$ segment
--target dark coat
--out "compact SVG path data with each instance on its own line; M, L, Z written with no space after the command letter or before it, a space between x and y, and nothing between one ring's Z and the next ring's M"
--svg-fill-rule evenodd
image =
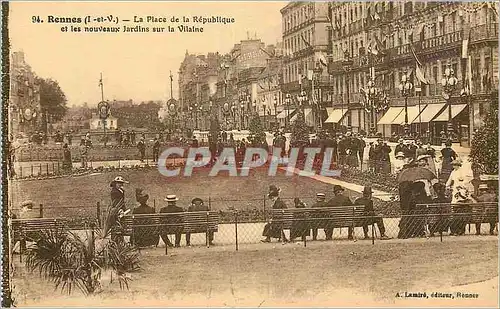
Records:
M354 203L354 205L364 205L365 207L365 213L368 214L372 214L374 211L373 201L370 199L363 197L359 197L361 198L356 199Z
M313 208L328 207L328 205L326 201L318 201L314 203L311 207Z
M202 205L198 206L190 205L187 210L188 212L205 211L209 211L209 210L208 206Z
M274 203L272 207L272 209L286 209L287 207L284 201L282 200L278 197Z
M111 190L111 207L113 208L118 207L123 210L125 210L125 200L123 188L122 190L120 190L113 186Z
M160 209L160 213L175 213L184 212L183 208L179 207L175 205L167 205L167 206Z
M159 236L158 232L157 227L136 227L133 232L132 239L131 238L133 244L139 247L157 246L159 242ZM155 214L155 209L145 204L133 209L132 213L137 215L138 214ZM136 223L147 225L148 224L152 224L151 219L143 218L137 218L134 220L139 220L141 221Z
M339 196L335 196L327 202L328 207L332 207L349 206L353 205L350 199L347 197L343 195L337 195Z

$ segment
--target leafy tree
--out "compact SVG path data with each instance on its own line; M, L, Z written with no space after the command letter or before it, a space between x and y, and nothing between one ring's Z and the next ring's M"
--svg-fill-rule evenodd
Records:
M67 101L66 97L64 93L61 89L57 81L50 79L37 78L36 81L39 85L40 91L40 105L44 114L46 114L54 121L59 121L63 118L67 111Z
M471 143L471 149L470 156L472 164L477 168L478 172L486 174L493 174L497 175L499 171L498 166L498 108L497 101L492 102L490 111L485 117L483 126L474 133Z
M263 125L262 124L260 118L256 113L253 118L250 121L249 125L249 129L250 133L248 138L254 147L258 147L262 146L266 144L266 136Z
M298 111L298 115L296 120L292 123L291 134L291 143L290 143L292 147L302 147L308 144L309 142L309 130L307 125L305 122L304 113L303 115L302 111Z

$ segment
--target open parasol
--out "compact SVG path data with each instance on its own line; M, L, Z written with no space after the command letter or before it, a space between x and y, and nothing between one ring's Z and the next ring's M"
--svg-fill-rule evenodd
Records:
M430 170L426 168L420 167L410 167L412 168L408 168L401 171L397 179L398 183L407 182L413 182L419 180L428 180L430 181L437 178L435 174Z

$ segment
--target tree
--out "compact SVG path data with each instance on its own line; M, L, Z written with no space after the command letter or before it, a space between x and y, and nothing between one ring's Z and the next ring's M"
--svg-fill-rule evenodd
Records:
M46 120L45 115L47 115L53 121L59 121L63 118L67 111L67 101L66 97L64 93L61 89L57 81L50 79L37 78L36 81L38 83L40 91L40 105L42 109L44 116L44 121Z
M262 124L259 116L256 114L250 121L249 125L249 129L250 133L248 138L250 142L251 142L253 147L260 147L267 144L266 139L266 135Z
M291 134L291 140L290 145L293 147L302 147L308 144L309 142L309 131L307 126L305 122L304 113L303 115L302 111L298 111L297 119L292 123Z
M472 164L480 173L497 175L499 171L498 166L498 101L493 101L489 112L485 117L483 126L474 133L471 143L471 148L470 157Z

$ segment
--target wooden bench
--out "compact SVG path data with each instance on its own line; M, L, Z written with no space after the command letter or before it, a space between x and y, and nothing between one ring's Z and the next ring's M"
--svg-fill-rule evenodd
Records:
M499 220L498 215L498 203L494 202L483 202L479 203L461 203L453 204L449 203L421 204L416 206L426 209L425 216L426 224L433 224L439 221L449 224L453 220L461 219L467 224L471 224L492 223L490 222L498 223Z
M132 236L141 229L146 230L150 233L161 235L168 235L180 233L183 234L190 233L192 234L199 233L218 232L219 214L217 211L199 211L197 212L165 213L126 215L120 219L120 226L114 232L123 236ZM209 247L208 237L206 243Z
M39 238L40 232L45 231L55 231L61 229L65 227L66 220L62 218L34 218L30 219L12 219L11 222L12 235L11 236L14 242L13 245L18 241L23 242L27 240L31 240L35 241ZM20 249L20 258L22 261L22 252L23 246L21 244Z
M381 216L370 216L365 214L365 205L356 205L354 206L328 207L314 208L299 208L277 209L272 209L270 221L274 228L282 230L296 228L305 230L312 229L326 228L361 227L365 225L371 225L373 230L374 219ZM372 238L374 237L372 231Z

